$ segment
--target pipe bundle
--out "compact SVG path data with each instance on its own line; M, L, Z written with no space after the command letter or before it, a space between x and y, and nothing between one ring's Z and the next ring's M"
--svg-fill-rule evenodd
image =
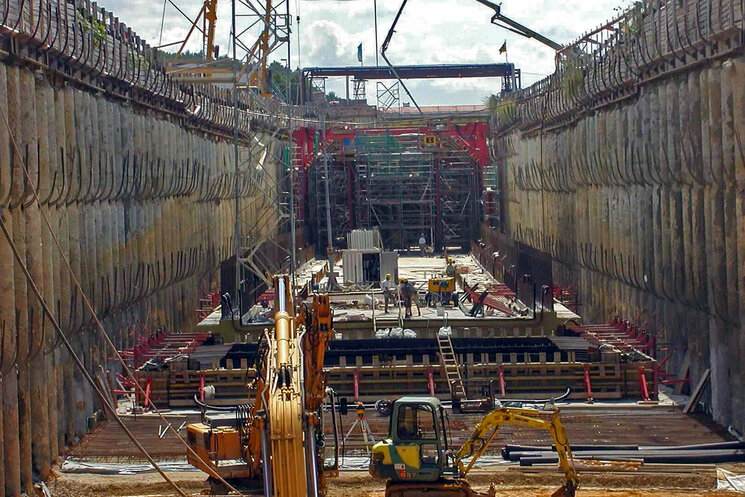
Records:
M745 462L745 443L737 441L679 446L647 446L625 445L578 445L572 446L572 454L575 459L582 459L602 461L624 461L648 463L681 464L711 464ZM535 464L556 464L559 459L554 447L546 446L532 446L506 445L502 450L503 459L514 462L518 462L522 466L531 466Z

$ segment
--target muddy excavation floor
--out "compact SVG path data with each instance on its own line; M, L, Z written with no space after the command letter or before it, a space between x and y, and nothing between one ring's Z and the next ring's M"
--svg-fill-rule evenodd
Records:
M697 468L687 468L676 472L602 473L588 473L580 475L582 487L577 493L577 497L602 497L607 496L630 497L665 497L707 495L727 497L737 497L743 495L730 492L716 491L716 473L713 465ZM64 474L49 484L54 497L155 497L176 495L170 486L157 474L120 475ZM562 482L562 476L552 468L543 468L525 471L498 467L493 470L482 470L472 473L470 480L476 489L486 490L491 482L496 482L499 497L548 497ZM384 497L384 484L373 479L364 471L346 471L330 482L328 497ZM195 472L173 472L168 475L189 495L209 495L203 474ZM730 467L742 473L745 465Z

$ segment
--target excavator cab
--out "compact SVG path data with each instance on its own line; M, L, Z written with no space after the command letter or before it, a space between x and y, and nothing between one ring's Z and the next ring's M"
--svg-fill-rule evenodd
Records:
M389 438L375 444L372 449L370 468L371 475L379 479L402 482L434 482L445 476L454 476L457 472L452 453L448 445L444 410L439 399L432 397L403 397L393 402L389 431Z
M559 464L566 477L566 483L553 493L551 497L575 497L578 480L566 432L560 420L558 410L540 411L534 409L510 408L499 405L475 424L470 435L459 449L452 451L448 445L444 408L436 397L401 397L393 403L389 432L389 438L375 444L372 449L369 471L373 477L387 481L385 497L413 497L424 495L435 497L495 497L496 489L493 484L486 493L474 490L465 478L477 460L485 453L501 426L510 425L547 430L551 435L559 457Z

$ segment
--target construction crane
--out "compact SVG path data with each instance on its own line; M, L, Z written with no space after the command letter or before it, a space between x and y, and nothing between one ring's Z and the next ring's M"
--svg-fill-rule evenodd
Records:
M518 34L525 37L534 39L552 48L554 50L559 52L564 46L556 42L505 16L501 12L501 5L497 5L487 0L475 0L478 2L494 10L494 14L491 19L491 23L497 26Z
M544 412L533 409L498 407L484 416L458 451L454 452L449 445L444 409L440 401L434 397L402 397L393 403L388 439L379 442L373 446L369 470L373 477L387 481L385 497L413 497L421 495L436 495L440 497L493 497L496 491L493 484L488 493L474 491L465 478L475 463L486 451L502 425L514 425L547 430L551 435L558 454L560 465L565 475L566 483L553 493L551 497L573 497L579 485L567 436L556 409ZM537 416L542 413L551 415L548 420Z
M164 47L181 43L171 63L172 68L168 72L172 74L185 73L202 73L204 83L209 83L214 73L226 73L225 69L212 68L213 63L219 56L219 49L215 43L218 0L205 0L197 16L191 23L191 27L182 41L163 45ZM268 69L268 56L274 48L271 43L271 35L274 31L272 24L275 20L273 0L264 0L260 24L264 25L261 33L251 47L247 49L246 63L241 68L238 75L239 82L244 75L248 74L249 86L263 96L268 98L272 96L271 85L269 80L270 76ZM195 30L199 31L202 35L203 40L202 45L205 63L205 68L182 67L175 63L181 56ZM252 11L258 14L260 7L252 7ZM189 79L190 82L197 82L200 80ZM187 16L179 9L183 16ZM202 26L198 28L201 20Z
M206 463L188 454L188 463L210 475L216 474L236 488L254 489L261 488L265 497L317 497L325 494L326 477L338 475L338 450L333 467L325 468L323 454L324 440L322 420L324 401L329 396L333 415L335 402L333 392L326 390L323 362L328 345L334 334L332 324L333 315L327 295L314 295L311 306L303 304L295 311L292 301L288 275L273 277L275 303L274 330L265 332L257 350L256 376L249 388L254 394L254 403L247 406L222 407L210 406L198 401L202 407L231 413L226 416L204 416L202 422L187 425L187 443ZM210 476L209 480L215 493L227 493L222 483Z
M203 36L203 48L205 60L211 61L219 55L217 47L214 44L216 28L217 14L217 0L205 0L196 18L192 22L191 26L174 57L177 59L181 56L192 34L197 27L200 20L202 20L202 27L200 30Z
M487 0L475 0L478 2L494 10L495 12L491 19L492 23L498 26L528 38L533 38L557 51L561 50L563 46L509 18L501 14L501 5L497 5ZM421 109L413 96L397 72L395 66L391 63L386 54L396 27L400 19L408 0L403 0L391 26L389 29L380 49L380 53L384 60L419 112L422 113Z

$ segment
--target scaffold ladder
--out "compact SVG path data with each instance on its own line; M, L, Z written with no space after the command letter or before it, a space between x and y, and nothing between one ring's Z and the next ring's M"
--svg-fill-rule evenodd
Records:
M446 334L438 334L438 343L440 354L440 361L445 371L448 385L452 396L462 399L467 399L467 397L458 362L452 343L450 336Z

